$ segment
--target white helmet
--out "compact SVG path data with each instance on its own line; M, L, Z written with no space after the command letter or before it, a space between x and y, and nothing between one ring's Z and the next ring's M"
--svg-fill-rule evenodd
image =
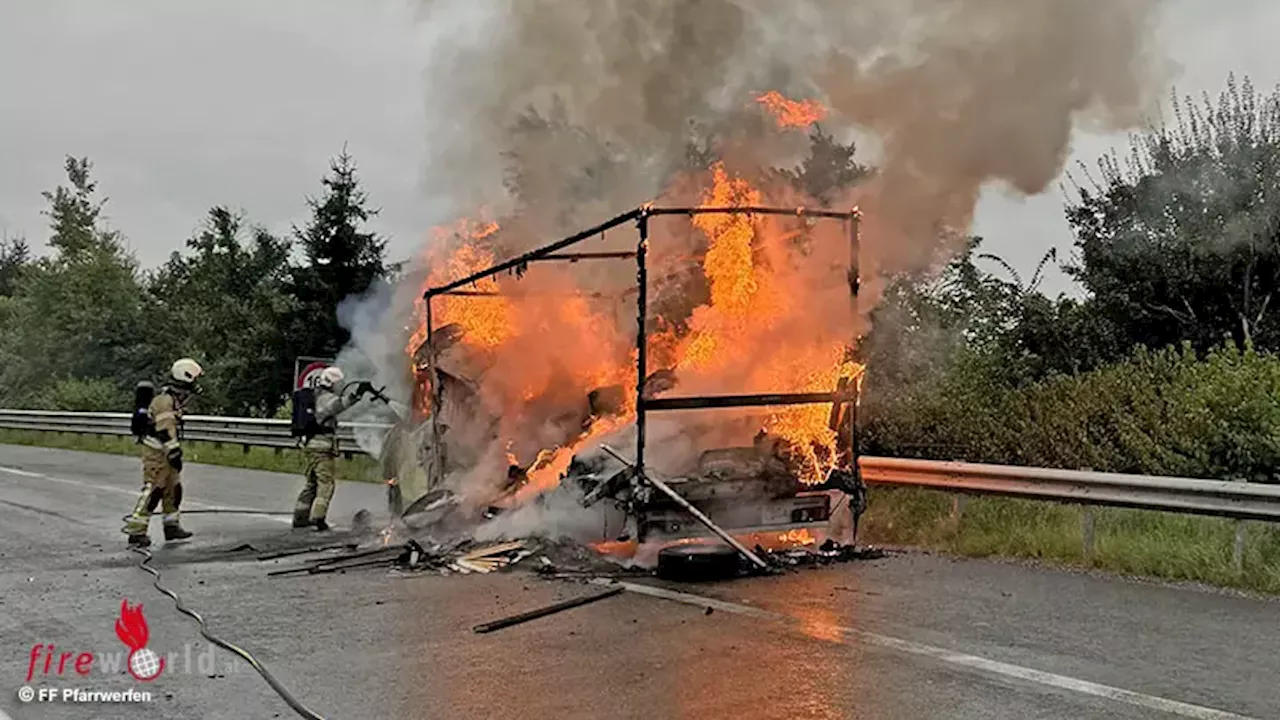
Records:
M188 389L192 388L197 380L203 373L203 369L195 360L188 358L183 358L174 362L171 368L171 378L174 384L179 388Z
M317 385L321 388L330 390L343 382L345 375L339 367L335 366L330 366L322 370L318 379Z

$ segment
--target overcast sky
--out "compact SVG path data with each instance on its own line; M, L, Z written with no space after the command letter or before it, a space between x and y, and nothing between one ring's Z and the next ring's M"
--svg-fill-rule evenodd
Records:
M419 187L425 138L421 111L429 95L421 74L433 36L450 29L417 24L409 2L398 0L4 0L0 14L0 232L24 236L40 251L47 235L41 192L59 184L65 154L90 156L101 188L109 196L108 215L146 266L156 266L181 247L211 205L226 204L246 210L252 220L282 232L306 215L303 194L316 192L328 161L346 143L358 162L366 188L382 212L374 227L392 238L392 258L406 257L441 217ZM1269 90L1280 81L1280 50L1270 50L1280 19L1280 3L1263 0L1169 0L1160 34L1162 46L1179 65L1178 90L1218 92L1230 71L1249 76L1260 89ZM1062 216L1063 199L1058 190L1030 199L1013 198L993 187L980 206L977 231L987 237L986 247L1027 274L1050 246L1068 253L1071 239ZM1099 153L1126 139L1080 135L1075 142L1075 159L1092 163ZM1044 288L1051 293L1071 289L1060 273L1051 274Z

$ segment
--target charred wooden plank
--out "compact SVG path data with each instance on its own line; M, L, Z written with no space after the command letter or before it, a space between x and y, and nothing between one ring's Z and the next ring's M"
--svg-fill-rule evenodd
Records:
M536 619L618 595L624 591L624 587L618 586L599 593L571 599L498 620L480 624L473 627L473 633L487 633Z

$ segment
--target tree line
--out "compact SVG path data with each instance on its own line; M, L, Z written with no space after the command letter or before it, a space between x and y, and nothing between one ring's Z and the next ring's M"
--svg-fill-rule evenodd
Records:
M1024 278L971 237L966 250L939 269L894 277L860 350L869 368L862 408L868 453L1269 481L1280 460L1280 207L1280 94L1263 94L1232 78L1218 98L1175 99L1172 121L1135 135L1130 148L1073 171L1064 213L1075 238L1068 259L1048 253L1032 277ZM277 237L226 206L213 207L183 251L155 270L143 271L117 232L106 227L88 159L68 158L66 183L45 195L50 226L49 255L35 259L21 239L0 239L0 406L93 410L122 410L137 379L158 376L173 358L186 354L205 361L209 376L200 411L263 416L275 414L287 402L295 355L333 356L347 339L335 312L340 301L397 272L385 259L386 241L366 229L372 210L346 152L333 160L305 225ZM856 149L815 127L806 159L774 173L817 199L834 197L875 171L856 162ZM512 197L531 209L547 198L591 191L591 182L561 191L520 179L544 177L509 156ZM517 129L593 143L587 130L530 111ZM1039 289L1042 269L1057 262L1082 289L1081 297L1049 296ZM706 167L710 144L689 147L690 167Z
M312 217L287 236L277 236L227 206L213 206L185 247L156 269L144 271L119 232L104 223L104 205L87 158L66 158L66 183L45 194L50 231L47 256L35 258L22 238L0 239L0 407L127 411L133 387L141 379L162 378L170 362L181 356L198 357L207 371L201 399L201 411L253 416L272 416L287 402L292 382L292 358L301 355L333 357L348 339L335 314L339 302L395 270L385 260L386 241L365 227L375 212L361 188L353 159L345 151L332 161L318 196L306 198Z
M900 279L877 314L880 325L868 342L867 449L882 454L1128 472L1273 481L1280 459L1280 279L1280 93L1263 94L1233 77L1216 99L1174 98L1172 122L1136 134L1127 154L1114 153L1074 172L1065 214L1074 235L1073 253L1062 268L1084 289L1083 298L1049 297L1037 291L1038 276L1024 280L981 254L977 239L937 277Z

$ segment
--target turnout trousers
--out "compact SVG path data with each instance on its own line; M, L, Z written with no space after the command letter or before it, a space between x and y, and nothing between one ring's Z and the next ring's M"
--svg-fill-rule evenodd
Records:
M295 502L294 517L296 522L306 521L311 522L325 519L335 488L336 452L310 448L304 448L305 468L305 483Z
M182 498L182 489L180 472L171 467L164 452L147 448L142 455L144 483L132 513L126 521L124 532L130 535L143 535L147 533L151 516L159 505L163 510L163 524L173 526L179 525L179 510Z

